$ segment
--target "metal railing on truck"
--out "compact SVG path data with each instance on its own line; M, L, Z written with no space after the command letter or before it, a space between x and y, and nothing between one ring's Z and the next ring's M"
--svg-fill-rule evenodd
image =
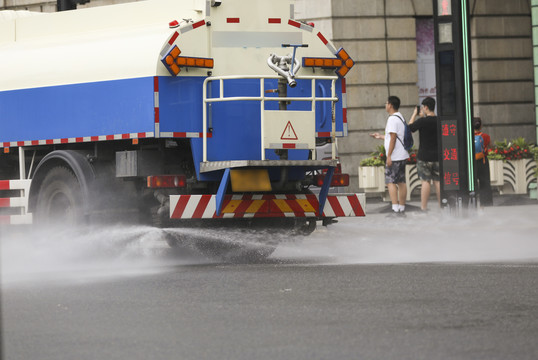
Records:
M312 80L311 97L282 97L266 96L265 91L265 79L280 79L281 77L277 75L267 76L244 76L227 76L209 77L205 79L203 86L203 163L208 163L207 156L207 138L208 126L207 121L208 115L207 105L219 102L246 101L260 101L261 141L261 160L265 162L265 150L269 148L265 144L266 118L270 113L279 112L283 115L287 113L296 116L300 113L304 113L303 117L309 117L315 133L315 124L316 102L331 102L332 125L331 136L333 140L332 144L332 160L336 160L336 143L334 140L336 136L335 111L335 103L339 100L336 96L336 91L335 84L338 77L334 76L308 76L296 77L297 80ZM260 80L260 92L259 96L224 96L224 82L230 80L246 80L249 79ZM265 101L285 101L289 102L294 101L306 101L311 102L311 111L265 110ZM316 97L316 81L331 81L331 97L326 96ZM208 97L207 90L209 82L219 81L219 97ZM315 136L309 144L308 150L315 150ZM313 159L315 159L315 151L313 151Z

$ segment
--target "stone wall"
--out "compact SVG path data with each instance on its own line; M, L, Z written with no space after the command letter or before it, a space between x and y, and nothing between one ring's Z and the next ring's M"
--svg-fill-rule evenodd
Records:
M536 143L534 97L534 86L532 37L530 4L528 0L513 0L509 1L495 0L477 0L471 3L471 25L473 68L473 84L474 108L475 116L480 116L483 120L485 132L489 133L494 140L510 139L521 136Z

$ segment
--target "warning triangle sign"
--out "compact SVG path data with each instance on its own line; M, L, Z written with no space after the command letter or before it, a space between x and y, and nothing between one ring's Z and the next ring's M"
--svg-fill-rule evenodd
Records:
M296 134L290 120L288 122L282 134L280 139L283 140L298 140L297 134Z

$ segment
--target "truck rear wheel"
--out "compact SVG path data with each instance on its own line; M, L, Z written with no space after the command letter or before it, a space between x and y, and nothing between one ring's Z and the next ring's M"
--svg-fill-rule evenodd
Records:
M83 204L81 188L77 178L73 172L64 166L58 166L53 168L46 174L40 187L37 199L35 215L36 222L43 224L47 222L67 224L76 224L81 222L83 217Z

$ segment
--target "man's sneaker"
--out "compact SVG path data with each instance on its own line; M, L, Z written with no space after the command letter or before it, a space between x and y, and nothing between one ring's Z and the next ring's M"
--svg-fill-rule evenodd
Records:
M396 213L397 217L406 217L406 215L405 211L400 211Z

